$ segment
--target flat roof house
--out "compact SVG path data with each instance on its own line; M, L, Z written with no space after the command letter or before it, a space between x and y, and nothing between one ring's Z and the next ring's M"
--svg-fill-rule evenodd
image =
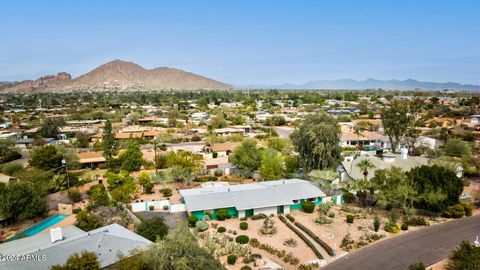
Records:
M301 209L301 202L308 200L315 202L316 205L320 204L326 196L317 186L308 181L297 179L287 179L283 180L269 181L254 183L223 186L216 186L179 190L188 212L192 215L202 219L207 211L211 213L213 219L216 219L216 214L219 209L227 209L229 214L233 217L247 217L260 214L270 215L280 213L288 214L292 210Z
M56 264L64 264L70 256L75 253L79 253L85 250L97 254L101 269L114 264L119 260L118 255L131 256L131 251L147 249L152 242L117 224L114 223L91 231L86 232L72 225L62 228L56 228L55 235L53 231L40 233L33 236L4 243L0 245L0 254L5 255L18 256L26 259L20 260L0 261L0 269L7 270L26 269L47 270Z

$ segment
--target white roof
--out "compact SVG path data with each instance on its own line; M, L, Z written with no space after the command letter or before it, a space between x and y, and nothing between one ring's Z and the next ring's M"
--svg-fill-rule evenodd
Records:
M234 207L238 210L244 210L264 207L293 204L293 200L305 199L309 198L322 197L326 196L317 186L308 181L297 179L287 179L283 180L269 181L256 183L224 186L209 187L179 190L189 211L210 210L214 209Z

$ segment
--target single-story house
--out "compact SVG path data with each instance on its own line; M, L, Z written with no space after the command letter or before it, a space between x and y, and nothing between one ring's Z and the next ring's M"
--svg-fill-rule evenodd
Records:
M192 215L202 219L206 214L206 212L210 212L214 220L219 209L227 209L228 213L233 217L248 217L260 214L270 215L280 213L288 214L291 210L300 209L302 202L308 200L314 202L318 206L326 196L317 186L308 181L297 179L285 179L283 180L269 181L254 183L223 186L217 186L213 185L209 187L179 190L180 194L188 212Z
M103 151L96 151L94 152L82 152L78 153L79 161L80 164L84 167L90 167L97 166L101 164L103 164L107 161L103 155Z
M222 157L229 156L237 146L241 144L240 142L226 142L224 143L218 143L212 144L209 148L209 152L216 153L218 154L218 157Z
M15 142L15 146L19 148L27 148L31 146L35 140L36 139L25 137L23 138L17 139ZM43 140L45 145L53 145L57 144L57 140L54 138L42 138L38 140Z
M64 264L72 254L84 251L94 252L97 256L100 264L100 268L104 268L114 264L119 261L119 254L129 257L132 251L147 249L152 242L119 225L114 223L88 232L86 232L72 225L62 228L57 228L28 237L0 244L0 254L12 256L16 256L26 259L20 260L0 261L0 268L4 270L30 269L43 270L47 270L56 264Z

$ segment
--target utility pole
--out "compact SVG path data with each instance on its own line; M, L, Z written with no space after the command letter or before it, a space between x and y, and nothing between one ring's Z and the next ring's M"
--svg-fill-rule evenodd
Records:
M66 175L67 179L67 184L68 188L70 188L69 181L70 183L69 179L68 170L67 163L65 158L62 159L62 164L65 168Z
M155 138L154 139L153 143L154 147L154 159L155 169L155 173L159 172L158 171L157 164L157 142Z

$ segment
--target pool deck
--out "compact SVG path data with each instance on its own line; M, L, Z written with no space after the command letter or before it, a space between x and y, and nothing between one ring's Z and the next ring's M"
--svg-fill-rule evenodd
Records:
M55 227L65 227L70 225L74 225L76 221L76 215L74 214L72 214L61 221L39 232L40 233L46 232Z

